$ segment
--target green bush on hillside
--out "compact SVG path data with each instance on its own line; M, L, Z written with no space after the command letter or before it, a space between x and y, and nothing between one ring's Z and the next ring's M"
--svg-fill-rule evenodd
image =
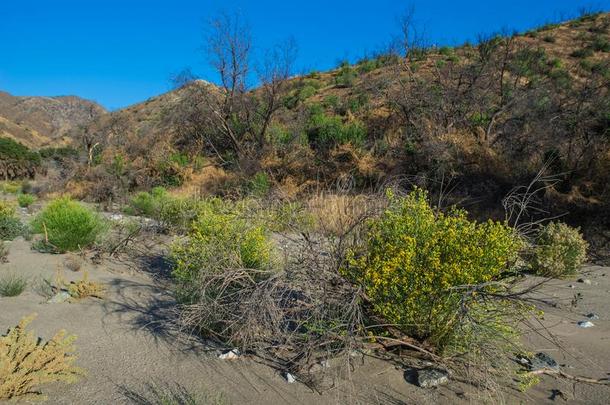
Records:
M37 165L40 164L41 160L40 154L33 152L24 145L9 138L0 138L0 159L22 161L26 161L31 162Z
M586 258L587 243L583 238L578 228L573 228L563 223L551 222L542 229L536 241L532 263L532 267L535 273L542 276L553 277L563 277L575 274Z
M354 85L356 78L356 73L354 69L348 64L343 64L339 71L335 77L335 85L342 88L351 87Z
M366 139L367 131L365 125L360 121L355 118L344 123L340 116L326 115L320 106L312 106L308 126L308 137L313 144L319 147L326 148L341 144L351 143L356 146L363 146Z
M50 248L59 252L74 251L85 248L90 247L106 229L106 223L99 214L78 202L72 200L68 197L61 197L50 202L38 215L32 222L32 227L35 233L43 234L45 239L42 242L42 247L46 249Z
M482 332L476 331L477 322L496 333L510 332L510 328L503 321L503 315L511 311L511 304L505 302L479 303L476 296L500 287L481 287L478 293L467 293L472 286L499 281L517 255L521 244L512 229L501 223L493 222L477 223L468 219L463 210L453 210L448 213L438 212L430 206L425 192L417 190L402 199L390 195L389 206L380 218L369 221L368 235L363 249L352 251L348 267L342 272L356 283L362 286L375 313L383 319L379 322L395 325L408 336L430 343L441 350L467 344L470 338L477 339ZM490 318L486 314L487 310L496 315Z

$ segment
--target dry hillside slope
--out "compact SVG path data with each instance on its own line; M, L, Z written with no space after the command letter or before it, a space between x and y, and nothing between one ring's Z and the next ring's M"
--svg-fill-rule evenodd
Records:
M44 97L23 97L13 96L8 93L0 92L0 136L12 138L31 148L38 148L48 146L62 146L70 141L69 133L105 113L104 108L94 102L74 96Z

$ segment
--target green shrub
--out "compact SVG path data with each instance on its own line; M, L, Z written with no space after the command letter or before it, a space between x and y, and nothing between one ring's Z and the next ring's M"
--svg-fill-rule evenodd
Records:
M593 55L593 50L589 48L583 48L574 51L570 53L571 58L572 57L579 58L585 58L589 57Z
M36 197L34 195L28 194L20 194L17 199L18 203L20 207L28 207L36 201Z
M184 232L188 230L192 221L195 219L200 208L199 202L191 198L181 198L167 197L162 200L159 205L158 214L154 217L157 219L166 227L178 232Z
M562 277L575 274L586 258L586 252L588 245L580 233L578 228L573 228L563 223L551 222L542 229L536 241L532 263L532 268L536 274L551 277Z
M468 219L463 210L453 210L446 214L434 210L428 202L426 193L419 189L403 198L396 198L390 194L388 208L381 217L370 221L366 243L362 250L351 251L348 268L342 272L363 287L375 313L382 318L382 323L394 324L407 335L434 345L440 350L452 346L466 344L467 334L473 332L471 319L486 322L481 319L489 308L489 304L479 304L474 296L465 295L459 286L471 286L500 280L516 256L521 244L511 228L496 222L477 223ZM500 315L487 326L496 331L506 327ZM460 315L465 305L468 309L468 316ZM502 313L501 306L493 309L498 314Z
M20 161L27 161L33 163L37 165L41 163L41 158L39 153L30 151L26 146L9 138L0 138L0 159Z
M260 197L264 196L269 193L269 191L271 188L271 182L268 175L263 172L257 172L249 182L248 186L250 193L256 196Z
M339 71L335 77L335 85L342 88L351 87L353 86L356 78L356 74L354 69L348 64L343 64Z
M293 136L291 132L285 127L279 124L271 124L267 132L267 136L271 142L275 145L287 145L293 140Z
M552 43L556 42L556 38L554 36L550 35L546 35L543 37L543 41L548 43Z
M452 47L446 46L444 46L438 49L438 53L442 55L447 56L453 55L455 51L454 50Z
M591 49L594 51L599 52L610 52L610 42L603 36L596 36L593 41L591 45Z
M28 228L16 216L15 207L6 201L0 201L0 240L4 241L13 239L19 236L28 237Z
M61 197L50 202L38 215L32 223L34 232L45 235L45 239L43 242L45 248L50 247L59 252L74 251L91 246L106 229L106 222L101 218L99 214L78 202L72 200L68 197Z
M227 208L227 203L217 199L212 199L201 204L199 214L193 224L186 240L175 243L171 250L171 256L175 264L173 275L178 283L178 294L183 300L187 300L198 291L197 281L200 275L221 272L225 269L251 269L254 276L257 270L270 270L273 266L273 244L264 228L247 220L233 207Z
M12 182L8 181L10 182L3 182L1 186L1 188L4 193L11 194L17 194L21 192L22 191L21 187L21 183L16 182Z
M312 108L310 114L307 131L308 138L311 142L319 147L326 148L339 144L351 143L356 146L362 146L366 139L367 131L365 125L357 119L353 119L344 123L341 117L326 114L318 108Z
M136 215L140 215L151 216L155 210L156 206L155 201L151 194L147 192L138 192L130 201L130 207L133 208Z
M14 274L8 274L0 277L0 296L9 297L14 297L20 295L25 289L27 285L27 281L24 277L18 276Z
M51 147L43 148L38 151L41 157L47 159L51 158L57 160L69 158L73 158L78 157L78 151L74 148L66 146L67 147L56 147L58 148Z
M323 99L322 104L325 108L331 108L336 109L339 105L339 100L338 96L334 95L328 95Z

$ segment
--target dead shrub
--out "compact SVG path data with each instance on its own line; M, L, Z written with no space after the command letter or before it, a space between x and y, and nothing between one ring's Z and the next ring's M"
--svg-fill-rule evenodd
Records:
M46 343L35 337L33 333L26 331L27 326L37 315L32 315L22 319L17 326L10 328L6 334L0 337L0 399L18 399L45 398L38 389L39 385L52 382L63 382L70 383L74 382L83 374L83 370L73 365L75 359L73 343L76 336L66 335L65 331L60 331Z
M326 236L335 235L335 236L345 234L359 222L361 218L369 213L380 209L384 204L382 200L374 196L324 193L320 193L307 200L306 207L313 217L316 231Z
M85 271L82 279L75 282L71 282L67 287L68 292L72 298L77 299L81 299L91 297L102 299L105 294L105 286L98 282L90 281L88 277L88 273Z

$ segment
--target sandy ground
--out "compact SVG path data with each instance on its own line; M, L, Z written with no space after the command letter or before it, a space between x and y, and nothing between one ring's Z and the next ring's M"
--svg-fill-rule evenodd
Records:
M219 360L217 352L208 350L198 342L187 343L171 332L169 314L173 305L162 278L154 276L163 272L162 262L153 255L147 260L132 263L104 262L98 265L83 260L83 269L76 273L64 268L65 255L44 254L32 250L29 242L21 240L10 242L9 262L0 266L0 273L17 272L28 277L30 282L26 292L15 298L0 298L0 330L4 331L24 316L34 313L39 315L30 327L45 339L61 328L77 335L78 365L87 370L87 376L74 385L50 384L43 388L50 404L102 404L147 403L142 396L154 401L150 386L155 385L178 395L187 391L194 396L223 397L225 403L243 404L339 404L348 403L385 404L480 403L482 399L467 392L467 388L455 382L437 389L423 389L405 381L405 371L381 360L366 359L348 378L337 378L335 388L319 394L299 383L290 384L274 370L251 359L241 359L234 361ZM568 280L552 281L538 296L549 303L543 324L557 336L561 349L544 337L544 333L529 333L524 339L534 352L543 351L553 356L571 374L602 378L610 371L610 268L587 267L581 277L591 280L591 285ZM542 383L524 394L509 389L503 397L484 402L535 403L551 402L552 390L559 390L569 403L608 403L610 388L597 385L574 384L545 376ZM67 280L79 279L86 269L91 279L108 284L108 291L104 300L87 299L76 302L51 304L38 292L36 286L42 278L53 278L59 268ZM601 319L592 321L596 327L584 330L575 324L591 311L598 314ZM582 294L575 307L570 303L577 292Z

